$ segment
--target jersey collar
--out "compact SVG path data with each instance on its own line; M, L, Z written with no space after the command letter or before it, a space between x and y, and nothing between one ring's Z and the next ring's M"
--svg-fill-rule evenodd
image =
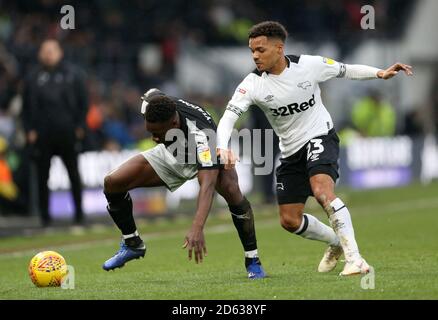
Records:
M287 65L287 69L288 67L289 69L291 62L288 56L285 56Z
M271 76L278 77L282 75L285 71L285 70L290 68L291 61L288 56L284 56L286 60L286 68L278 75L272 74L266 71L263 72L263 75L266 77Z

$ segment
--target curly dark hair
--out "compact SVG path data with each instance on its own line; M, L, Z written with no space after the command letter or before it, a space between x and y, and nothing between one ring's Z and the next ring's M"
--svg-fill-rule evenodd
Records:
M176 104L171 98L162 95L158 95L150 99L146 109L145 116L145 120L152 123L161 123L169 121L175 114L176 110Z
M261 36L265 36L269 38L277 38L285 42L286 38L287 38L288 34L284 26L278 22L274 21L265 21L252 26L248 33L248 38L255 38Z

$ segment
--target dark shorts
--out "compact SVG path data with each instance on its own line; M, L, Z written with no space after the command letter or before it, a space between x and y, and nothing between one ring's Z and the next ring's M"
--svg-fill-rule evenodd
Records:
M334 129L331 129L327 135L316 137L312 139L307 143L297 152L289 157L280 159L281 164L276 170L277 183L276 186L278 204L297 203L305 203L308 197L313 195L310 184L310 177L319 174L328 174L335 182L339 176L338 170L339 146L339 139Z

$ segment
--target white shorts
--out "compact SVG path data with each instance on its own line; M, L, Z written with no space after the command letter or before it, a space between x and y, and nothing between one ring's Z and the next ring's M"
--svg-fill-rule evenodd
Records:
M169 152L163 144L158 144L157 146L141 153L150 164L154 170L166 185L168 189L172 192L176 190L187 181L196 177L198 173L197 164L192 164L178 163L177 159Z

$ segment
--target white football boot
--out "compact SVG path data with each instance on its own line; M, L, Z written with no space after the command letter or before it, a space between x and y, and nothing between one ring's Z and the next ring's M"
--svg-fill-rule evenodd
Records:
M343 276L348 276L362 274L366 274L370 271L370 267L366 261L361 256L360 258L352 261L347 261L342 272L338 275Z
M332 271L336 266L338 261L341 256L343 252L343 250L341 246L330 245L326 250L322 259L318 267L318 272L324 273Z

